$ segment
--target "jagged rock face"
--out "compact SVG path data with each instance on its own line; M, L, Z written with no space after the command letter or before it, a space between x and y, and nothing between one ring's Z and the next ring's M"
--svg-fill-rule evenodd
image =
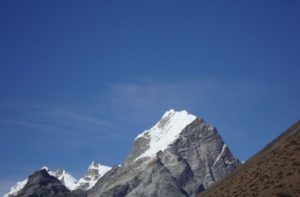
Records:
M220 179L237 167L241 163L231 153L229 149L225 144L215 128L206 123L202 119L191 116L185 112L176 112L172 110L165 114L159 122L151 129L141 134L136 138L132 151L127 159L122 166L116 167L101 178L94 188L87 192L89 197L115 197L124 196L128 197L141 196L156 196L166 196L181 197L194 196L205 189L216 181Z

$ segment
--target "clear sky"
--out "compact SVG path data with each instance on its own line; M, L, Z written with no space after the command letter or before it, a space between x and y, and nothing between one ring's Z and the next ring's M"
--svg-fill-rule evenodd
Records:
M137 0L127 1L66 1L17 1L1 0L0 5L0 143L0 195L17 181L23 179L37 169L45 165L52 169L63 167L77 178L83 175L90 162L94 160L106 165L115 165L121 163L126 157L136 135L154 124L166 110L173 108L177 110L185 109L215 125L234 154L242 160L246 160L300 118L300 0L236 0L178 1L174 0L152 1Z

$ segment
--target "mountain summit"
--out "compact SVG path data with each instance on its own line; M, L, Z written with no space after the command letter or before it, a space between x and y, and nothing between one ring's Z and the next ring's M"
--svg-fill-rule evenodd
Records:
M143 132L136 137L133 145L132 150L127 159L122 165L114 168L102 177L95 186L88 192L88 196L93 197L98 197L125 196L129 197L138 196L166 196L181 197L194 196L198 193L204 190L212 184L229 173L240 164L239 160L233 156L228 147L224 142L215 127L208 124L203 119L190 114L186 111L182 111L168 110L152 128Z
M176 140L179 136L180 132L189 124L194 121L197 117L188 113L187 111L183 111L177 112L175 110L171 109L164 114L159 122L158 122L150 129L145 131L136 137L136 140L145 141L149 142L144 146L148 149L144 151L144 152L137 157L136 160L140 158L147 157L152 157L156 155L160 151L164 151L168 146L170 144Z
M81 197L131 197L148 196L163 197L167 196L178 197L192 197L202 191L234 170L240 163L238 159L233 156L228 147L224 142L215 127L205 122L203 119L188 113L187 111L182 111L168 110L153 127L141 133L135 138L132 149L127 159L120 165L116 166L111 169L95 163L91 164L85 177L79 180L79 188L87 191L79 193ZM63 190L64 196L78 196L79 190L72 192ZM20 197L25 197L19 193L25 194L27 185L15 196ZM30 183L36 187L31 187L30 193L33 188L39 189L32 179ZM55 192L51 190L46 192ZM49 186L48 188L54 188Z

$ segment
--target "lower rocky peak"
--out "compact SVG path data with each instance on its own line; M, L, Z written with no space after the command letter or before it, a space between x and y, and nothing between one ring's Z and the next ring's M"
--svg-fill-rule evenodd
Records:
M37 196L58 196L64 194L70 193L70 190L69 190L62 184L60 180L59 180L55 177L50 175L45 169L41 169L43 170L36 171L34 174L30 175L26 184L22 190L16 195L16 197Z

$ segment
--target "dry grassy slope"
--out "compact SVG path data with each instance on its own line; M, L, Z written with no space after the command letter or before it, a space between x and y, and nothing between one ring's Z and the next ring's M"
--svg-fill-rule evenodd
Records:
M204 192L199 194L198 197L246 197L250 196L269 197L273 196L282 197L295 197L300 196L300 120L262 150L233 172L215 184Z

